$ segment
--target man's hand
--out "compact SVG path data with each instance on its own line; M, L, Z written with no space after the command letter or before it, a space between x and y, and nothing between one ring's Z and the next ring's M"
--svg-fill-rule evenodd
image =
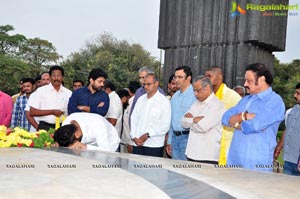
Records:
M193 115L191 113L187 113L183 116L186 118L193 118Z
M248 113L246 114L247 116L247 120L249 120L253 119L256 115L255 113Z
M56 116L57 117L59 117L64 114L64 111L58 110L59 109L54 109L53 111L52 109L52 114Z
M144 143L148 138L148 133L143 134L142 137L141 135L139 139Z
M193 123L198 123L202 118L203 120L204 116L198 116L193 118Z
M277 160L278 156L279 158L280 152L281 151L277 146L274 151L274 152L273 156L274 160Z
M103 107L104 106L104 102L100 102L97 106L98 107Z
M85 144L81 144L83 143L76 141L78 142L75 142L71 145L68 147L71 149L87 149L87 145Z
M50 146L53 147L58 148L59 146L59 145L56 141L55 143Z
M137 146L141 146L145 143L139 138L134 138L133 140Z
M171 144L167 144L166 147L166 151L169 156L172 156L172 151Z
M82 111L85 112L90 112L90 107L88 106L84 106L78 105L77 108Z
M130 153L134 152L133 151L133 146L131 145L127 145L127 151Z
M229 124L231 127L235 127L235 124L238 123L242 122L241 117L241 115L240 114L236 114L232 116L229 120Z

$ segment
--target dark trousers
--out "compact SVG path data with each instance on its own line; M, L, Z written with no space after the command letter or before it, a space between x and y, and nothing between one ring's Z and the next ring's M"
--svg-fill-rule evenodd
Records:
M188 161L203 163L212 164L218 164L218 162L216 161L200 160L196 160L188 158L187 157Z
M163 155L164 147L147 147L143 146L137 147L138 146L133 146L133 154L144 155L148 156L163 157Z
M38 126L38 130L43 130L41 129L48 131L50 128L55 129L55 124L51 124L43 121L40 121Z

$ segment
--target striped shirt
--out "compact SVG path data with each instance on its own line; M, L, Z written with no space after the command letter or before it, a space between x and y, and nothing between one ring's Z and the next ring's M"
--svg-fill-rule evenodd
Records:
M31 124L29 122L26 117L26 112L25 110L28 100L25 94L23 95L22 95L17 98L15 103L14 106L12 114L11 127L19 127L24 129L28 131L30 131Z

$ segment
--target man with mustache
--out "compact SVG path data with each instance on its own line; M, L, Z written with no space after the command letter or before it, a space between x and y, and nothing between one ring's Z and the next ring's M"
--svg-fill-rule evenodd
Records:
M294 106L290 109L286 111L285 122L286 128L279 143L277 145L274 151L274 159L277 159L279 155L282 148L284 148L284 152L283 157L284 161L283 172L286 174L299 176L300 174L300 161L299 163L300 157L300 131L299 133L300 125L300 83L298 83L295 88L295 92L294 97L296 101L296 105Z
M284 118L285 107L282 98L272 90L273 77L269 69L264 64L258 63L251 64L246 67L245 80L244 86L247 90L248 95L241 99L237 105L231 108L224 113L222 120L223 125L234 127L235 129L229 151L227 161L227 165L249 169L267 171L273 171L273 154L276 143L276 136L279 125Z
M69 89L65 88L62 84L64 77L64 69L61 67L56 65L51 67L49 71L50 77L50 84L41 87L36 90L33 95L30 96L28 103L29 107L30 107L29 111L29 115L32 116L38 117L37 119L40 123L34 122L31 123L37 130L42 129L48 130L51 128L55 128L55 124L57 119L62 120L62 115L67 115L67 108L70 97L72 93Z
M108 110L109 106L109 97L107 93L102 90L105 81L107 77L107 75L102 69L98 68L95 68L90 71L88 78L89 83L88 86L85 86L74 91L69 101L68 108L68 113L71 114L75 112L81 112L94 113L98 114L102 116L105 116Z

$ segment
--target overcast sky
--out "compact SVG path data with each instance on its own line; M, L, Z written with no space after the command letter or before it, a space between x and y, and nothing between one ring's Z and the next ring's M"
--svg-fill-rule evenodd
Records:
M0 0L0 25L4 25L9 24L14 26L15 30L12 34L22 34L29 38L38 37L49 41L53 43L59 53L65 58L73 52L77 52L81 48L85 46L86 41L105 32L110 32L115 37L120 40L124 39L132 43L139 43L154 56L159 58L160 52L157 47L159 16L159 0L47 0ZM300 29L300 9L297 16L289 17L287 35L286 52L275 54L281 62L290 62L294 59L300 59L300 41L299 37ZM290 4L299 4L300 8L300 0L290 0Z

